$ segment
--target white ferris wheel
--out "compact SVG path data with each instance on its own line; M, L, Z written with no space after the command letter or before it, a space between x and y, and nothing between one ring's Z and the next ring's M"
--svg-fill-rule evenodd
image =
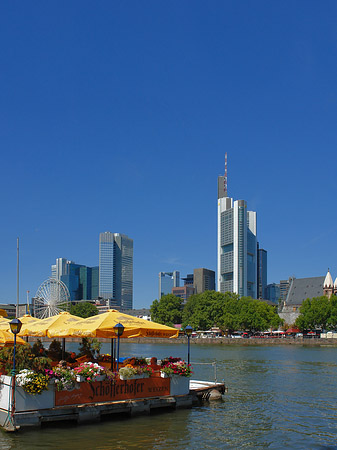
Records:
M70 297L69 291L66 285L61 281L53 278L49 278L41 284L36 293L34 300L34 313L35 317L42 319L48 317L53 316L64 310L68 308Z

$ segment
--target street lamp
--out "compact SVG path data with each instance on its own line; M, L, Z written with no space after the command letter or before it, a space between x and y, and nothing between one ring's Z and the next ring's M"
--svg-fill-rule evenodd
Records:
M22 322L19 319L15 318L9 323L11 331L14 335L14 340L13 359L13 375L15 375L15 362L16 344L16 336L20 331L22 326Z
M190 339L192 334L193 328L189 325L185 327L185 334L187 335L188 341L188 366L190 363Z
M117 341L117 371L118 373L119 365L119 346L120 338L122 335L124 331L124 326L120 323L119 323L114 326L114 330L118 340Z
M14 335L13 359L13 365L11 383L12 390L11 407L11 414L12 420L13 422L13 418L15 410L15 365L16 343L16 336L20 331L22 326L22 322L19 319L15 318L9 323L11 331ZM14 423L12 422L13 427Z

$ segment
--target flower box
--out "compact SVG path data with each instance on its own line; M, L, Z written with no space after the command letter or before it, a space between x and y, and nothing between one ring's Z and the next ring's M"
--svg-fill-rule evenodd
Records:
M170 395L184 395L189 393L189 378L184 376L178 375L172 375L170 378Z
M83 376L79 375L76 375L76 381L79 382L85 382L86 380Z
M119 374L120 381L121 380L123 380L138 379L148 378L149 377L143 374L137 375L136 374L131 376L132 377L126 377L121 374Z
M94 380L95 381L104 381L106 378L106 374L100 374L102 375L97 375Z

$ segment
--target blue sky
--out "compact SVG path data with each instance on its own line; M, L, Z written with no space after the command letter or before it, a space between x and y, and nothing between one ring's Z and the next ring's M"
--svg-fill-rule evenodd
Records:
M27 289L33 294L50 273L50 267L59 256L90 266L98 265L98 238L101 231L121 232L134 239L134 307L148 307L158 294L158 271L180 270L183 277L198 266L216 270L217 175L224 174L225 151L228 155L228 193L236 199L246 199L249 209L257 211L259 243L268 251L268 282L277 282L292 275L299 277L324 275L329 266L333 277L337 276L336 242L337 92L337 3L333 1L214 1L210 2L116 1L27 2L12 0L0 4L0 81L1 211L0 234L0 303L16 302L16 237L20 236L20 301L25 302Z

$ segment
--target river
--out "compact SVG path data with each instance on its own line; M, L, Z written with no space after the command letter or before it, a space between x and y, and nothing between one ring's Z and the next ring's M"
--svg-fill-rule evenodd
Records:
M214 371L212 366L204 363L217 362L217 379L226 383L228 390L222 402L214 402L190 409L137 417L130 419L111 420L90 425L75 426L70 423L39 429L21 431L15 434L0 433L0 450L28 450L49 449L76 450L97 449L101 450L126 449L205 449L337 449L337 348L326 347L286 346L251 346L191 345L191 360L194 365L194 379L214 380ZM178 356L187 359L186 346L181 344L157 345L132 344L122 341L121 346L121 356ZM109 344L104 344L103 351L109 352Z

